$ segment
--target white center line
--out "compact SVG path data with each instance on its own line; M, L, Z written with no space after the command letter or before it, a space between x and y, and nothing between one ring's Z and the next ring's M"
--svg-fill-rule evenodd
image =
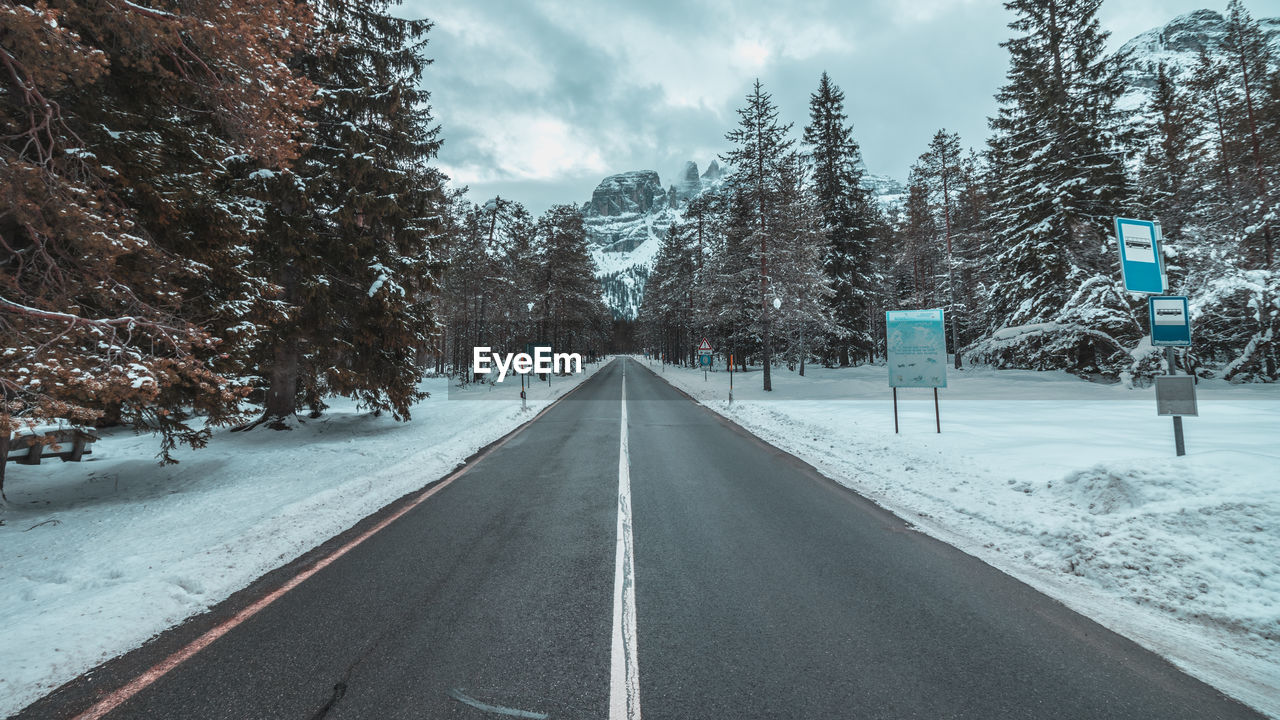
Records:
M640 720L640 711L636 635L636 614L630 482L629 474L628 422L625 383L625 363L624 359L622 382L617 536L616 551L609 715L609 720Z

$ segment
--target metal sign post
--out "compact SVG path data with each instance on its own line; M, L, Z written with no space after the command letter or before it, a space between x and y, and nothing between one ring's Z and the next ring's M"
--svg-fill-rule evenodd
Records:
M734 366L734 356L730 353L729 360L729 405L731 406L733 398L733 390Z
M1156 296L1148 298L1151 345L1164 348L1169 375L1157 378L1157 410L1159 415L1172 415L1176 456L1185 456L1185 445L1182 418L1183 414L1194 415L1198 412L1195 399L1194 376L1177 376L1175 348L1191 346L1191 333L1188 300L1185 296Z
M711 364L713 349L708 341L704 336L698 348L699 362L704 368L704 382L707 382L707 369Z
M1169 347L1165 351L1171 374L1156 377L1157 415L1162 416L1172 416L1175 442L1175 451L1177 456L1185 456L1185 445L1182 420L1182 416L1198 416L1198 409L1195 392L1195 378L1191 375L1176 375L1173 347Z
M942 309L886 311L886 346L890 385L893 389L894 400L895 434L898 430L898 419L896 390L900 387L915 387L934 389L936 431L940 434L940 414L937 389L947 385L947 357L944 313Z

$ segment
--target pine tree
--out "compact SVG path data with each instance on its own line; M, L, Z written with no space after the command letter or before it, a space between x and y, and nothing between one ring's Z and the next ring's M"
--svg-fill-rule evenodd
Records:
M1101 0L1013 0L1005 5L1019 15L1009 26L1020 35L1002 44L1010 51L1009 83L997 95L1002 107L991 123L996 135L992 145L993 238L1000 248L992 257L987 301L992 314L993 336L973 349L976 355L1002 365L1043 369L1067 368L1082 372L1117 372L1134 362L1130 352L1143 333L1136 319L1137 303L1119 292L1115 257L1108 247L1111 218L1119 212L1127 198L1122 141L1115 101L1123 89L1119 59L1104 56L1105 34L1095 19Z
M408 419L410 405L424 395L417 387L423 371L416 361L434 331L430 300L435 284L433 245L442 232L446 212L441 175L429 165L441 142L419 81L429 60L423 55L430 21L398 19L387 14L388 0L326 0L317 7L321 30L310 51L298 60L302 70L319 88L323 102L310 114L314 129L310 145L293 170L265 181L263 199L268 202L267 222L276 241L259 253L261 275L281 289L274 302L286 310L273 315L288 319L271 324L271 341L259 360L268 368L269 385L263 419L280 428L305 403L317 415L329 394L352 397L375 412L390 411L398 419Z
M540 330L539 339L555 348L556 352L594 352L602 345L609 323L610 316L603 303L600 284L595 277L594 266L587 248L586 232L580 210L572 205L555 205L543 214L538 223L538 234L543 254L540 263L542 277L539 289L540 305L536 309Z
M46 4L1 3L0 78L0 186L7 208L0 218L0 334L5 350L0 357L0 442L16 425L63 419L79 423L120 422L162 434L161 457L165 461L177 441L199 448L207 442L210 427L235 421L241 393L226 377L224 338L215 335L212 318L225 312L214 288L239 282L236 266L253 212L229 193L227 158L244 157L277 169L296 155L298 134L314 87L284 64L309 36L309 13L286 0L176 3L164 13L133 3L119 5L65 0ZM193 412L205 414L203 426L190 422Z
M1222 364L1224 377L1230 380L1275 380L1280 372L1280 275L1275 264L1275 243L1280 230L1280 189L1274 179L1280 166L1280 141L1276 140L1277 91L1273 83L1280 68L1262 29L1237 0L1228 5L1227 30L1220 54L1202 52L1189 88L1210 136L1206 161L1192 166L1199 176L1194 200L1184 211L1198 242L1187 243L1185 263L1188 289L1196 298L1197 356Z
M800 162L782 172L782 178L786 191L780 198L783 210L779 214L772 233L773 244L771 284L773 295L780 301L773 319L779 336L787 340L783 353L790 369L798 366L800 376L805 375L805 366L816 340L845 334L837 323L831 307L832 288L831 281L824 268L823 259L830 247L825 226L813 194L808 192L803 167Z
M955 369L960 369L962 363L960 351L962 344L958 331L959 308L956 301L957 295L954 226L960 192L960 184L963 171L959 135L939 130L931 140L928 150L920 156L917 174L927 194L926 203L931 206L933 213L941 218L946 252L943 259L946 269L945 283L946 313L950 320Z
M1188 181L1194 162L1202 155L1203 143L1200 139L1202 128L1185 92L1180 91L1162 63L1157 69L1157 84L1149 106L1149 114L1155 119L1150 128L1145 128L1146 146L1141 154L1142 162L1138 180L1139 204L1161 221L1165 239L1176 243L1186 222L1187 210L1193 202L1191 195L1194 189Z
M1264 84L1271 73L1274 63L1267 37L1239 0L1231 0L1228 6L1227 31L1223 47L1236 89L1236 125L1239 136L1245 139L1247 150L1240 162L1247 170L1241 173L1245 191L1243 213L1249 221L1246 237L1247 246L1258 255L1256 263L1264 268L1273 268L1275 260L1274 246L1280 225L1277 209L1280 205L1280 191L1273 179L1280 166L1280 158L1274 154L1276 143L1275 139L1265 140Z
M860 150L844 111L844 92L823 72L817 91L810 96L810 122L804 130L804 143L808 146L812 165L812 186L827 238L827 246L823 255L823 265L833 290L829 303L839 326L832 332L829 343L840 366L850 365L851 355L864 360L869 358L874 341L866 322L873 285L871 250L880 220L869 192L863 187Z
M940 268L944 267L945 259L938 244L939 224L930 200L931 192L921 169L917 164L909 177L908 193L898 233L898 248L897 259L901 284L896 300L914 309L936 308L941 303L942 293L938 276Z
M733 189L731 198L740 206L735 218L748 224L739 229L750 233L752 247L758 247L759 275L759 313L754 324L760 334L764 391L771 391L771 340L772 326L770 312L773 299L769 281L769 236L783 209L781 198L786 191L785 172L795 161L789 134L792 125L780 125L777 119L778 110L757 78L744 108L738 110L739 126L725 135L734 147L720 159L732 168L728 182Z
M701 300L698 324L710 337L715 338L715 345L733 357L744 371L747 364L747 355L760 349L760 339L753 324L758 306L759 260L754 239L750 204L738 198L736 189L730 185L714 204L714 219L710 224L714 229L701 278L699 293Z
M694 315L693 296L697 273L695 235L692 226L676 222L669 226L662 239L653 269L647 281L639 315L645 326L645 335L651 346L660 350L664 359L682 364L692 358Z

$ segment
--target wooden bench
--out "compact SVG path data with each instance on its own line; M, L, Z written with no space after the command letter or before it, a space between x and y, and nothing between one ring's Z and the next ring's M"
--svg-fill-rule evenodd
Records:
M69 428L37 434L23 434L9 439L6 445L6 461L12 461L24 465L39 465L42 459L48 457L57 457L64 461L80 461L84 455L93 453L90 445L98 440L98 436L81 429ZM19 452L25 449L25 453Z

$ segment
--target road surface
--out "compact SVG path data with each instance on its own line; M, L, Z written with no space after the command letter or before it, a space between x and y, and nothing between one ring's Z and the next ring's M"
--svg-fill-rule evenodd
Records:
M536 420L435 493L181 662L147 674L175 648L159 643L126 656L24 711L21 717L96 717L168 719L327 718L819 718L1254 718L1261 717L1132 643L956 549L912 531L903 521L698 406L635 361L617 359ZM110 692L140 676L124 694Z

